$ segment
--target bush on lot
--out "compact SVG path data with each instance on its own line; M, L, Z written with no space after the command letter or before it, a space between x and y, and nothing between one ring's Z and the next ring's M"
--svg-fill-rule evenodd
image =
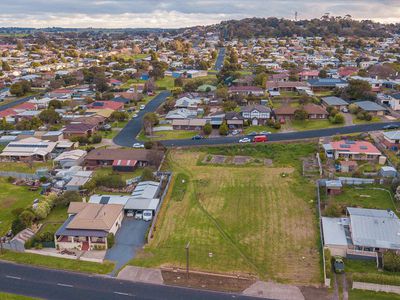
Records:
M144 144L145 149L151 149L153 147L154 143L151 141L146 141Z
M107 236L107 241L108 249L112 248L115 243L115 238L114 234L110 233Z
M102 136L97 134L95 135L93 135L89 140L90 143L92 144L96 144L101 143L102 139Z
M18 233L26 228L22 221L18 218L17 218L15 219L14 219L12 223L11 228L13 235L19 234Z
M387 251L384 255L383 257L384 267L385 270L393 272L400 272L400 256L395 253L396 252L391 251Z
M141 178L142 181L151 181L155 179L154 177L153 170L151 168L145 167L143 170Z
M78 202L82 200L82 198L78 192L74 191L66 191L61 195L56 198L54 202L55 206L67 206L72 202Z
M329 217L340 217L341 215L341 207L336 203L329 203L325 209L325 215Z
M90 185L86 185L86 188L91 189L95 187L119 188L123 188L126 184L118 174L110 174L106 175L103 175L95 177Z

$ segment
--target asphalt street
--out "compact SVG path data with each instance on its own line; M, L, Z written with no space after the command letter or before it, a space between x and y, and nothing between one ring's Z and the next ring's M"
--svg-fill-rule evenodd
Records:
M166 99L170 95L170 91L163 91L160 93L150 101L146 104L145 109L141 110L137 112L138 116L129 121L127 125L125 126L113 140L116 145L127 147L132 147L133 144L137 142L136 137L140 132L142 128L143 120L144 115L149 112L154 112Z
M219 50L218 55L216 60L214 69L217 71L220 71L222 68L224 63L225 53L226 52L225 48L221 47L223 48L219 48Z
M74 299L143 299L149 300L166 299L189 299L193 300L202 299L212 300L217 299L257 299L236 294L206 291L184 288L161 285L155 285L118 280L110 277L89 275L34 267L26 265L21 265L5 262L0 262L0 291L45 299L69 300Z
M3 111L10 108L14 107L27 101L35 97L33 96L28 96L30 97L25 97L15 101L7 103L1 106L0 107L0 111Z

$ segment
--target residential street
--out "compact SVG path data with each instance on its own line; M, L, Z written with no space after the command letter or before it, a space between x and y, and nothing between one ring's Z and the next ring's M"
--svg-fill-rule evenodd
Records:
M226 52L225 48L219 48L219 50L218 55L216 60L214 69L217 71L220 71L222 69L224 62L225 56L225 52Z
M175 299L206 299L210 300L217 299L258 299L235 294L214 292L168 286L129 282L108 277L88 275L41 268L4 262L0 262L0 290L4 292L21 294L26 296L50 299L64 300L77 299L127 299L131 298L138 299Z
M12 102L10 102L0 106L0 111L3 111L11 108L23 103L27 102L29 100L34 98L34 96L28 96Z

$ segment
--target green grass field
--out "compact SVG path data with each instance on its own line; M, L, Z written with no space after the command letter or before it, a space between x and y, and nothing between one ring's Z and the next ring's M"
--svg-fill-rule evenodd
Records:
M316 220L313 201L315 194L314 186L299 175L299 153L306 155L313 153L315 147L311 144L289 145L265 145L258 147L217 147L203 149L203 153L196 150L170 151L165 168L174 171L174 182L161 211L154 238L151 243L130 263L147 267L162 266L174 266L185 268L185 245L190 241L190 264L192 269L207 271L241 274L251 274L280 281L306 284L317 283L321 281L317 240ZM225 151L226 156L230 153L276 159L273 168L261 166L207 166L197 163L204 158L208 151L213 152ZM289 173L288 177L282 178L281 173Z
M164 131L154 132L153 134L154 136L150 138L146 136L145 136L143 130L138 136L138 140L143 141L150 141L148 140L155 141L163 140L184 139L190 139L194 136L200 133L196 131L175 130L166 130L168 131Z
M159 88L164 88L168 90L169 90L175 87L174 82L175 78L168 76L167 78L167 76L163 78L156 81L156 86Z
M353 124L362 124L375 123L380 122L383 120L379 117L375 116L373 116L371 121L362 120L358 119L354 114L353 117Z
M323 129L323 128L338 127L343 126L343 124L333 124L328 120L306 120L302 121L298 120L293 120L287 125L289 126L294 130L299 131L310 130Z
M22 264L26 264L63 270L68 270L86 273L101 274L107 274L111 272L114 267L114 263L108 262L104 262L103 264L92 262L61 258L47 256L29 253L21 253L9 251L5 251L0 255L0 259L4 260L11 261Z
M14 217L12 211L18 208L25 208L32 204L34 199L43 197L37 192L29 191L28 187L22 186L18 186L8 183L5 178L0 178L0 237L4 234L9 230Z
M328 201L333 201L339 205L344 208L348 206L351 207L359 207L375 209L390 209L396 212L396 208L394 203L392 200L390 190L384 187L380 186L375 186L365 186L361 187L347 186L343 188L343 193L339 195L333 196L329 196Z
M49 170L52 168L52 164L51 160L46 162L35 162L31 165L27 163L23 162L0 162L0 171L9 172L29 173L31 174L35 173L37 169L44 168L48 168Z
M349 290L349 300L400 300L400 295L398 294L379 292L368 291L360 290L356 290L353 289Z

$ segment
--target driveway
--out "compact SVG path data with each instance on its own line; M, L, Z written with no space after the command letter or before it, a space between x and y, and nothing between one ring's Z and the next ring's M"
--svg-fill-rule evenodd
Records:
M125 217L122 223L121 227L117 233L114 246L108 250L106 254L105 259L117 262L116 265L112 275L132 259L135 255L137 250L143 247L145 243L145 235L147 230L151 223L131 218Z
M352 114L348 113L343 113L344 118L345 120L345 124L346 126L350 126L353 125L353 118Z

